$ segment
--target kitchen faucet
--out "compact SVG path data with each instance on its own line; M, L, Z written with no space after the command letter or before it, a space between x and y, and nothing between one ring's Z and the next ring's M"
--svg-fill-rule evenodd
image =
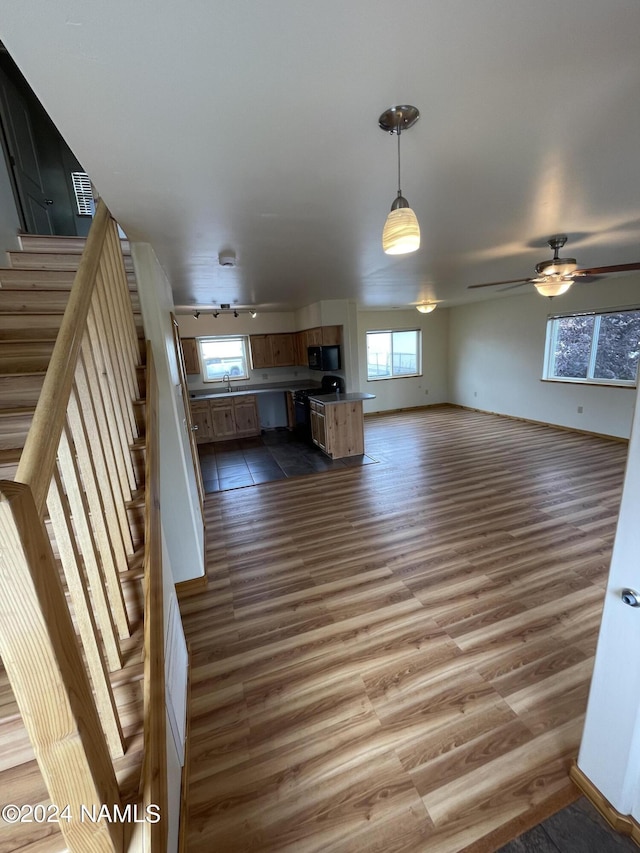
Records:
M226 391L229 392L232 390L230 380L230 375L228 372L223 375L222 381L227 383L226 387Z

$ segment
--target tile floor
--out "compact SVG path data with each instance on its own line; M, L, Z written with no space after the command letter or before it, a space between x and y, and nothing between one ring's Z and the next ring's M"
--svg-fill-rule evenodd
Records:
M328 457L317 448L285 429L266 430L261 436L199 445L198 449L205 493L229 490L301 475L373 463L374 459L366 455L333 460Z
M630 838L614 832L586 798L582 797L575 802L553 815L543 822L501 848L497 853L634 853L638 853L638 848Z

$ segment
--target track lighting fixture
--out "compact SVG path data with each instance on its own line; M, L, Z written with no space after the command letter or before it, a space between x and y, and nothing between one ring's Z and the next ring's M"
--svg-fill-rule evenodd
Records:
M406 254L417 250L420 245L420 231L417 217L402 194L400 175L400 137L402 130L406 130L412 127L418 119L420 114L416 107L409 105L392 106L379 117L379 127L386 132L397 134L398 142L398 192L384 226L382 238L383 251L388 254Z
M233 314L234 318L238 318L242 314L249 314L252 318L256 318L258 313L255 309L239 307L241 308L232 307L229 303L221 303L218 308L213 308L210 315L214 318L218 318L222 314ZM202 312L198 309L193 309L193 313L192 315L195 319L199 318Z

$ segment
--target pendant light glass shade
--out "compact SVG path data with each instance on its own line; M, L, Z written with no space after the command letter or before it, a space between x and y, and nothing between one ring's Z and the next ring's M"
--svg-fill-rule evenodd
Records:
M401 207L390 211L384 226L382 237L382 245L385 253L393 255L409 253L417 250L420 245L420 230L416 215L410 207Z
M534 285L539 293L544 296L553 297L561 295L567 292L573 283L573 280L569 280L559 279L560 280L555 280L539 282L534 281Z

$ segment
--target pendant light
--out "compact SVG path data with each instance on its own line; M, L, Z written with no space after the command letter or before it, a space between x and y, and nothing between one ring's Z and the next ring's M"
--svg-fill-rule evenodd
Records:
M382 130L391 134L396 133L398 140L398 191L397 196L392 205L383 230L382 243L384 252L388 254L406 254L417 250L420 245L420 230L416 215L409 205L408 201L403 197L401 189L400 154L400 136L402 131L411 128L419 118L419 110L415 107L410 105L392 106L379 117L379 125Z

